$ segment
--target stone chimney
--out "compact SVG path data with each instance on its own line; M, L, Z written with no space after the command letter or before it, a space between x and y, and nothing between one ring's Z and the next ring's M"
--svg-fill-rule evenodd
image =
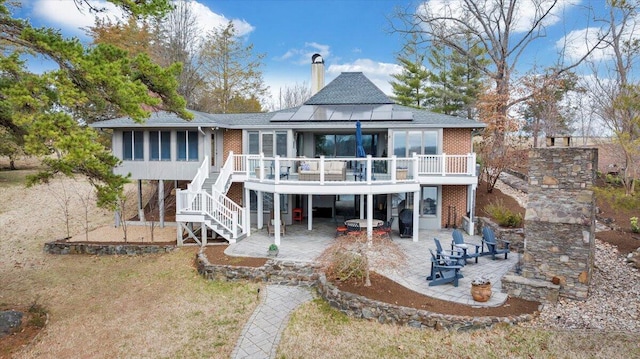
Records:
M312 56L311 77L311 95L314 95L324 87L324 80L325 74L324 65L324 61L321 55L316 53Z

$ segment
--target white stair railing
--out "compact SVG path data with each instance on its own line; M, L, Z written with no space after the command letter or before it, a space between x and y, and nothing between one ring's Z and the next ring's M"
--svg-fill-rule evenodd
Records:
M231 234L232 238L237 238L239 234L247 232L246 226L243 222L245 217L245 209L238 205L225 195L225 186L234 170L234 157L232 152L222 168L219 176L216 181L212 186L212 195L202 189L202 185L209 175L208 167L209 165L208 157L206 157L191 183L187 186L187 190L178 190L176 193L176 208L179 214L200 214L205 216L205 219L211 221L218 226L223 228ZM211 228L216 226L209 225Z

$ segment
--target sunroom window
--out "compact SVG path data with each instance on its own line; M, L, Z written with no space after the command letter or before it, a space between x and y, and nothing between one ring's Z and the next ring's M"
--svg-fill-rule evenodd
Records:
M143 131L123 131L123 160L144 160L144 135Z
M149 131L149 145L150 161L167 161L171 160L171 154L170 150L171 146L170 141L170 131Z
M178 161L198 161L198 131L177 131L177 157L176 155Z

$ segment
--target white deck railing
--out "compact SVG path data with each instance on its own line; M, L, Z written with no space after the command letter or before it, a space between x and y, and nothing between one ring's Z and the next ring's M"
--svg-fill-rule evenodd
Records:
M193 181L187 186L187 190L178 190L176 193L176 204L177 214L195 214L204 215L206 219L212 221L219 226L224 228L231 233L233 238L237 238L240 233L246 232L246 226L245 209L238 205L225 195L226 184L234 170L235 166L233 153L232 152L222 168L220 173L216 181L212 186L212 195L201 188L204 182L209 175L209 162L206 156Z
M303 181L330 182L358 182L365 181L369 183L415 181L421 176L476 176L476 156L474 152L464 155L449 155L445 154L435 155L415 155L411 157L374 157L368 156L364 158L353 157L347 158L331 158L327 157L309 158L266 157L262 155L235 155L235 172L244 174L250 180L281 182L294 181L301 181L301 166L306 163L317 170L317 176L304 176ZM342 162L346 173L342 176L329 170L334 162Z

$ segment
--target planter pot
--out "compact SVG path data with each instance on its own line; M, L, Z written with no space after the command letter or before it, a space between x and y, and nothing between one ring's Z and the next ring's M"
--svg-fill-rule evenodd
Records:
M278 253L279 253L279 249L275 249L277 250L268 250L268 257L277 257Z
M492 284L489 283L485 284L472 284L471 289L471 295L475 301L482 302L484 302L488 301L491 296L492 292L491 289L491 285Z

